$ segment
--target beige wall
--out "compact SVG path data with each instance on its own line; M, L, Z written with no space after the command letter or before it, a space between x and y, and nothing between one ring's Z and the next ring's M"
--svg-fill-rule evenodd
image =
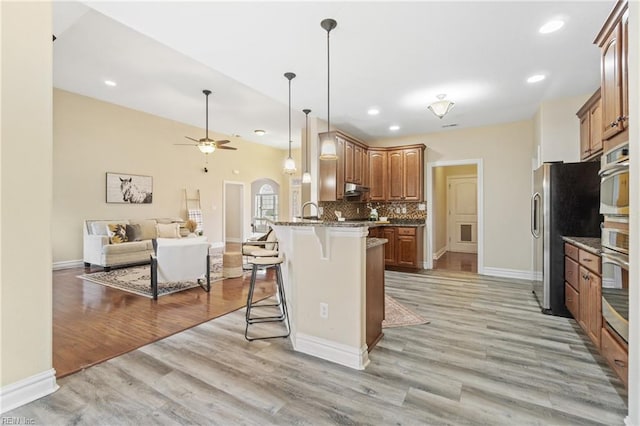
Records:
M434 229L432 233L432 244L434 256L447 246L447 208L448 210L447 190L446 186L448 177L464 175L477 175L477 167L474 165L461 165L459 166L449 166L435 167L433 170L433 201Z
M0 17L2 62L1 71L1 123L0 168L1 200L0 233L0 385L5 386L52 369L51 221L52 190L50 178L52 167L52 106L51 89L52 81L51 4L47 2L0 2Z
M560 161L569 162L575 162L580 161L579 130L579 122L576 113L593 93L548 101L541 104L534 118L534 136L535 144L533 169L537 168L542 162Z
M225 242L229 241L236 242L241 242L243 235L242 236L243 227L241 215L238 214L238 210L242 204L242 184L226 183L225 186L225 237Z
M531 186L531 162L534 140L533 120L471 129L462 129L445 132L374 141L370 146L388 146L419 143L427 144L426 162L478 159L483 159L484 181L484 267L530 271L532 255L529 228L529 201Z
M201 137L203 129L60 90L54 90L53 99L54 110L53 217L53 262L82 259L82 240L81 227L83 219L114 218L187 217L183 191L186 187L190 193L200 188L205 235L212 241L222 241L223 180L245 182L245 235L249 235L251 214L250 183L254 180L267 177L280 183L280 216L285 217L288 211L289 178L281 173L287 151L234 139L233 144L239 151L217 151L208 156L208 173L204 173L205 156L195 147L173 145L187 142L184 136ZM153 176L153 203L147 205L109 204L105 202L105 172L117 172ZM222 138L226 136L209 131L212 138Z

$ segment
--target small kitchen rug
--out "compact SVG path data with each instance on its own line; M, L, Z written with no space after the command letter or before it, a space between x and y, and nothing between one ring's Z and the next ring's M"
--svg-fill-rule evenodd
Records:
M385 294L385 318L382 323L382 328L388 328L423 324L427 324L430 322L407 308L391 297Z
M99 272L80 275L79 278L95 283L125 291L150 298L152 297L150 274L150 265L143 265L116 269L106 272ZM158 283L158 297L200 286L196 281L188 281L184 282ZM211 253L210 282L219 281L223 279L222 266L222 252Z

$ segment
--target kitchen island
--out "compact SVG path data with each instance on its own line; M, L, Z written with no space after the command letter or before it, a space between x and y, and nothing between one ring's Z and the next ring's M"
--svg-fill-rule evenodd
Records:
M272 226L278 239L280 251L285 260L282 268L291 324L291 341L295 350L356 369L364 369L368 363L368 350L381 338L381 322L384 317L384 268L383 250L386 240L382 238L367 238L369 226L368 222L337 222L303 221L299 222L274 222Z

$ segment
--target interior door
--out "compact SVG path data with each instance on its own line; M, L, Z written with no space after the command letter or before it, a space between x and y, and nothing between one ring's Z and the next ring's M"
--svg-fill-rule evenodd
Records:
M477 253L477 177L449 177L447 187L448 221L448 235L449 251L471 253Z

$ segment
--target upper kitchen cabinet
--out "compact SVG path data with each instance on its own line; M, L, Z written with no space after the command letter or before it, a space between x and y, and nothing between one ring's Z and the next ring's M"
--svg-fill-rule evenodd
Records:
M619 0L612 11L594 42L601 48L601 87L602 109L602 139L605 141L614 139L614 145L627 139L628 119L627 53L628 49L627 43L628 19L628 7L627 0Z
M580 156L581 160L589 160L599 156L602 152L603 147L602 140L602 114L600 89L598 89L580 109L577 114L580 124Z
M424 153L425 145L420 144L389 150L387 154L388 194L387 201L422 201L424 190Z
M354 138L339 131L331 131L333 132L319 134L319 140L321 141L328 137L332 138L336 141L337 156L337 160L323 161L319 161L319 201L335 201L344 199L344 193L345 183L353 183L364 185L367 180L366 173L368 169L366 153L366 145Z
M370 188L369 195L370 201L386 201L387 197L387 151L373 148L368 150L368 172L369 176L368 180L368 184Z

